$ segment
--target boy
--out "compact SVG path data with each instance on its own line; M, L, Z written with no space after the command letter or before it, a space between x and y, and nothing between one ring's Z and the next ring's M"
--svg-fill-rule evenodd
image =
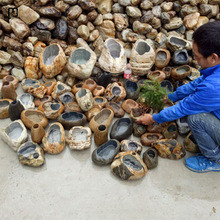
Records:
M169 99L174 102L179 101L176 105L170 107L163 110L159 113L154 115L144 114L138 122L147 125L151 124L156 121L156 122L161 123L175 120L182 117L187 116L187 121L194 137L202 153L195 156L187 158L185 162L186 167L193 171L198 172L220 171L220 21L216 22L209 22L199 27L193 34L193 49L194 59L197 61L201 68L201 76L195 80L178 88L174 93L168 95Z

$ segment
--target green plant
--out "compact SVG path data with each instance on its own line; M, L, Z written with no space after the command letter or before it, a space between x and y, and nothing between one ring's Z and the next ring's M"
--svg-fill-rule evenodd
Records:
M160 82L157 81L153 79L151 80L145 80L143 85L139 86L138 91L140 91L139 99L140 97L140 102L145 104L149 107L153 108L153 110L155 110L159 111L163 109L164 105L164 101L167 97L168 93L166 89L166 88L161 87Z

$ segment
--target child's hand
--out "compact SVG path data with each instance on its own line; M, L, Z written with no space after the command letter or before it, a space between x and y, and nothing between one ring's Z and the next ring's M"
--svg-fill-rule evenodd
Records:
M155 122L153 119L151 114L146 114L142 115L139 119L135 121L136 123L145 125L149 125Z

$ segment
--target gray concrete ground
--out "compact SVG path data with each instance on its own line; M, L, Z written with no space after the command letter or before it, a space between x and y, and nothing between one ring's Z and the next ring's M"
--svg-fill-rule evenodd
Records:
M91 155L95 147L94 143L89 150L80 152L76 151L71 151L67 145L63 152L58 155L53 155L45 154L45 163L42 167L34 168L21 165L18 160L16 153L0 139L0 220L32 220L89 219L127 219L175 219L220 219L220 173L210 173L200 174L189 171L184 165L184 158L177 161L159 158L158 168L149 171L142 179L134 181L123 181L113 175L110 170L110 166L99 167L92 162ZM0 122L0 129L10 123L10 119L2 119ZM192 154L187 153L186 158ZM132 135L130 139L136 139Z

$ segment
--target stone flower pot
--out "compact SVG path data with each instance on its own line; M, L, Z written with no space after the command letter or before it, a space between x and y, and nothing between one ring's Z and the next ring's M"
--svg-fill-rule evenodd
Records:
M101 54L98 61L99 63L100 68L104 70L105 71L110 72L112 76L116 76L122 74L126 67L127 60L124 48L123 47L123 46L119 40L113 38L109 38L105 40L104 46L102 50Z
M148 169L152 169L156 167L157 167L158 163L158 154L156 150L156 149L149 147L151 148L149 148L144 152L143 156L143 160L145 164L146 164Z
M191 50L192 48L192 42L186 40L180 37L172 35L169 35L167 38L166 44L167 48L171 50L172 52L176 52L174 51L184 49L188 50Z
M114 113L114 115L115 117L119 117L120 118L124 116L125 112L118 103L114 102L109 102L106 104L106 108L107 108L111 109Z
M86 112L86 111L90 110L93 106L93 97L91 91L87 89L80 89L76 94L75 96L77 101L77 102L82 110Z
M105 97L106 97L108 101L113 101L118 103L119 102L123 100L126 96L126 92L124 87L119 85L118 81L113 83L109 84L105 90Z
M137 91L138 87L138 84L135 82L128 80L125 82L126 98L129 99L137 100L139 96L139 92Z
M170 123L166 126L163 128L162 133L164 137L164 138L171 139L176 139L178 135L178 131L177 126L175 122L172 122Z
M86 79L90 77L97 58L95 53L93 51L86 47L79 47L71 52L71 54L68 60L67 67L70 76L75 77L81 79Z
M149 72L147 76L149 80L150 79L154 79L153 80L161 82L162 81L166 78L166 74L162 71L158 70L153 71Z
M43 136L44 138L45 132L45 131L43 127L39 124L34 124L31 128L31 138L33 142L37 143L41 143Z
M90 79L86 79L83 84L82 87L83 88L88 89L92 92L93 92L97 85L95 81L93 79L89 78Z
M44 152L42 148L37 144L32 142L33 141L29 141L27 142L26 142L20 146L17 152L17 154L19 161L21 164L33 167L38 167L44 164L45 159L44 158Z
M155 52L152 46L152 41L148 39L146 40L138 39L132 48L130 56L130 63L132 71L132 74L142 76L147 74L150 70L154 64L155 60Z
M148 133L144 133L141 137L141 141L142 145L147 146L151 146L151 144L158 140L162 139L164 138L162 134L158 133L152 133L146 132Z
M73 126L69 131L68 135L67 140L66 140L68 144L70 149L73 150L84 150L90 148L91 144L91 136L92 134L90 128L86 127L78 126Z
M183 142L183 144L185 148L185 150L190 152L193 153L199 153L200 151L200 150L192 134L192 132L190 132L185 138Z
M9 116L9 109L10 103L14 100L8 99L0 99L0 119L8 118Z
M46 78L52 78L59 74L63 69L66 63L66 57L64 52L63 51L63 50L59 44L52 44L48 46L41 52L39 59L40 68L42 72Z
M124 111L129 114L130 114L131 110L134 108L138 108L138 103L135 101L131 99L126 99L122 104L121 106Z
M138 141L130 140L124 139L126 140L122 140L120 144L121 146L121 150L122 152L127 151L125 152L129 151L133 151L139 153L137 154L141 154L141 153L143 146Z
M183 79L191 73L191 67L187 65L183 65L181 66L180 66L176 68L172 69L171 73L171 77L175 79L176 80L181 80Z
M20 119L21 112L25 109L24 108L20 101L18 100L14 100L16 101L11 102L9 106L9 116L12 121Z
M39 85L40 87L41 82L36 79L23 79L21 83L22 88L24 92L27 92L30 87L34 87L35 85Z
M88 111L86 112L85 113L86 116L88 121L89 121L102 110L102 107L99 105L97 105L95 106Z
M31 94L27 93L24 93L22 94L17 97L17 101L18 99L24 107L24 109L34 109L35 107L35 103L33 102L34 98Z
M122 179L125 180L133 180L142 178L147 172L148 171L147 167L138 153L131 151L127 151L129 152L123 152L119 153L115 156L114 160L111 165L111 170L115 176L117 176Z
M172 62L177 65L184 65L189 63L189 58L188 53L186 49L182 49L184 50L179 50L175 51L172 58Z
M63 151L63 150L65 147L65 131L63 127L59 122L55 122L50 125L45 135L42 140L43 148L45 152L52 154L58 154Z
M162 68L168 65L170 61L171 56L169 50L164 49L160 48L158 48L155 53L156 53L155 58L155 66L159 68Z
M27 130L21 120L15 120L4 128L2 129L1 136L2 140L8 144L14 151L17 151L20 145L26 141L28 137Z

